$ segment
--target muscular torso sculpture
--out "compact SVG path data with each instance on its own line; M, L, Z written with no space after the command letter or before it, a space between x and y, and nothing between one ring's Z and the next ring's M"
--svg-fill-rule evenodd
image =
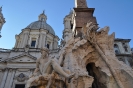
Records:
M73 77L74 73L73 74L69 74L65 73L61 67L58 63L56 59L57 58L51 57L49 57L48 53L48 49L47 48L43 48L42 50L41 48L41 54L42 54L40 58L38 60L37 58L36 64L36 68L33 74L29 80L27 82L26 88L29 88L30 87L32 82L34 81L38 81L39 79L39 77L44 77L52 73L53 70L61 75L66 78L69 79ZM48 88L49 88L50 82L49 83L47 87Z

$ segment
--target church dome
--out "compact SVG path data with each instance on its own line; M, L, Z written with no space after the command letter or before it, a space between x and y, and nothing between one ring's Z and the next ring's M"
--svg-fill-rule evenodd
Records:
M39 15L39 20L34 22L33 22L26 27L26 28L34 30L45 29L43 30L48 30L49 32L50 33L54 35L55 35L55 33L52 27L48 24L47 25L46 19L47 21L47 17L44 13L43 11L43 13Z

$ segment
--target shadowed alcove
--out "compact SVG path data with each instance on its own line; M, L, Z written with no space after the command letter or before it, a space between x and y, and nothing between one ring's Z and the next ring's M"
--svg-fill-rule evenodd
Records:
M94 76L94 82L93 80L92 88L107 88L104 84L100 82L102 78L103 78L103 74L98 67L96 67L94 63L88 63L86 66L87 72L88 70L88 75L92 76L93 78ZM103 82L104 80L105 79L102 80ZM104 73L104 75L105 75L105 74Z

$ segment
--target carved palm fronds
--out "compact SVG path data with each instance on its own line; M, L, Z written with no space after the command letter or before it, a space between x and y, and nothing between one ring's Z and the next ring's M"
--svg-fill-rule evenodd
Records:
M99 28L97 25L92 23L93 22L88 22L87 24L83 26L82 30L83 36L83 38L87 40L93 45L98 44L100 48L104 51L105 50L113 50L114 42L115 33L113 33L110 35L108 35L109 29L109 27L105 27L100 29L101 30L98 30Z
M124 88L124 87L116 74L115 69L110 64L109 60L108 55L111 55L115 53L111 51L113 51L114 39L114 33L110 35L108 35L109 29L109 27L105 27L97 31L98 28L99 27L91 22L88 23L87 24L87 25L83 27L83 38L87 39L95 48L96 50L99 54L108 67L110 71L117 83L120 88Z

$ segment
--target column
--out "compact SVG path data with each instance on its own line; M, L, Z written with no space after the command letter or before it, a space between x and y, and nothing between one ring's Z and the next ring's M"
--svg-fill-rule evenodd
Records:
M18 35L15 35L16 42L14 47L17 48L18 44L18 37L19 39Z
M22 48L26 47L24 46L28 44L28 31L24 32L23 35L21 44L21 48Z
M50 48L52 51L53 47L53 42L55 41L51 41Z
M41 47L42 43L42 33L40 33L40 36L38 44L39 44L38 48L43 48Z
M31 45L31 36L28 41L28 44Z
M22 44L22 46L20 47L24 48L26 44L27 39L26 36L27 38L27 33L24 33Z
M67 17L64 19L64 23L65 29L71 29L71 24L70 26L71 22L70 24L71 19Z
M10 82L12 78L13 69L9 69L8 76L7 75L7 80L6 80L4 88L11 88Z
M57 49L58 43L58 41L55 37L54 39L54 49Z
M121 54L125 53L124 49L121 42L118 42L117 44L119 48Z
M16 40L15 47L16 48L18 48L18 40Z
M12 73L9 84L8 83L8 88L12 88L13 80L16 70L15 68L14 70L13 68Z
M18 40L18 47L16 48L21 48L21 40Z
M42 36L41 47L42 49L44 46L43 44L44 40L44 34L42 34Z
M25 48L25 45L28 45L28 33L25 33L25 37L24 46Z
M126 46L127 44L129 54L132 54L130 45L128 44L130 43L126 43Z
M44 34L42 34L42 42L41 40L42 44L41 47L45 47L46 44L45 43L46 35Z
M0 88L4 88L4 87L6 80L8 72L8 69L5 69L4 75L2 79L2 84L1 82Z
M21 45L20 43L20 48L23 48L23 46L25 38L25 34L22 35Z
M45 47L46 43L46 34L44 34L43 43L43 47Z

